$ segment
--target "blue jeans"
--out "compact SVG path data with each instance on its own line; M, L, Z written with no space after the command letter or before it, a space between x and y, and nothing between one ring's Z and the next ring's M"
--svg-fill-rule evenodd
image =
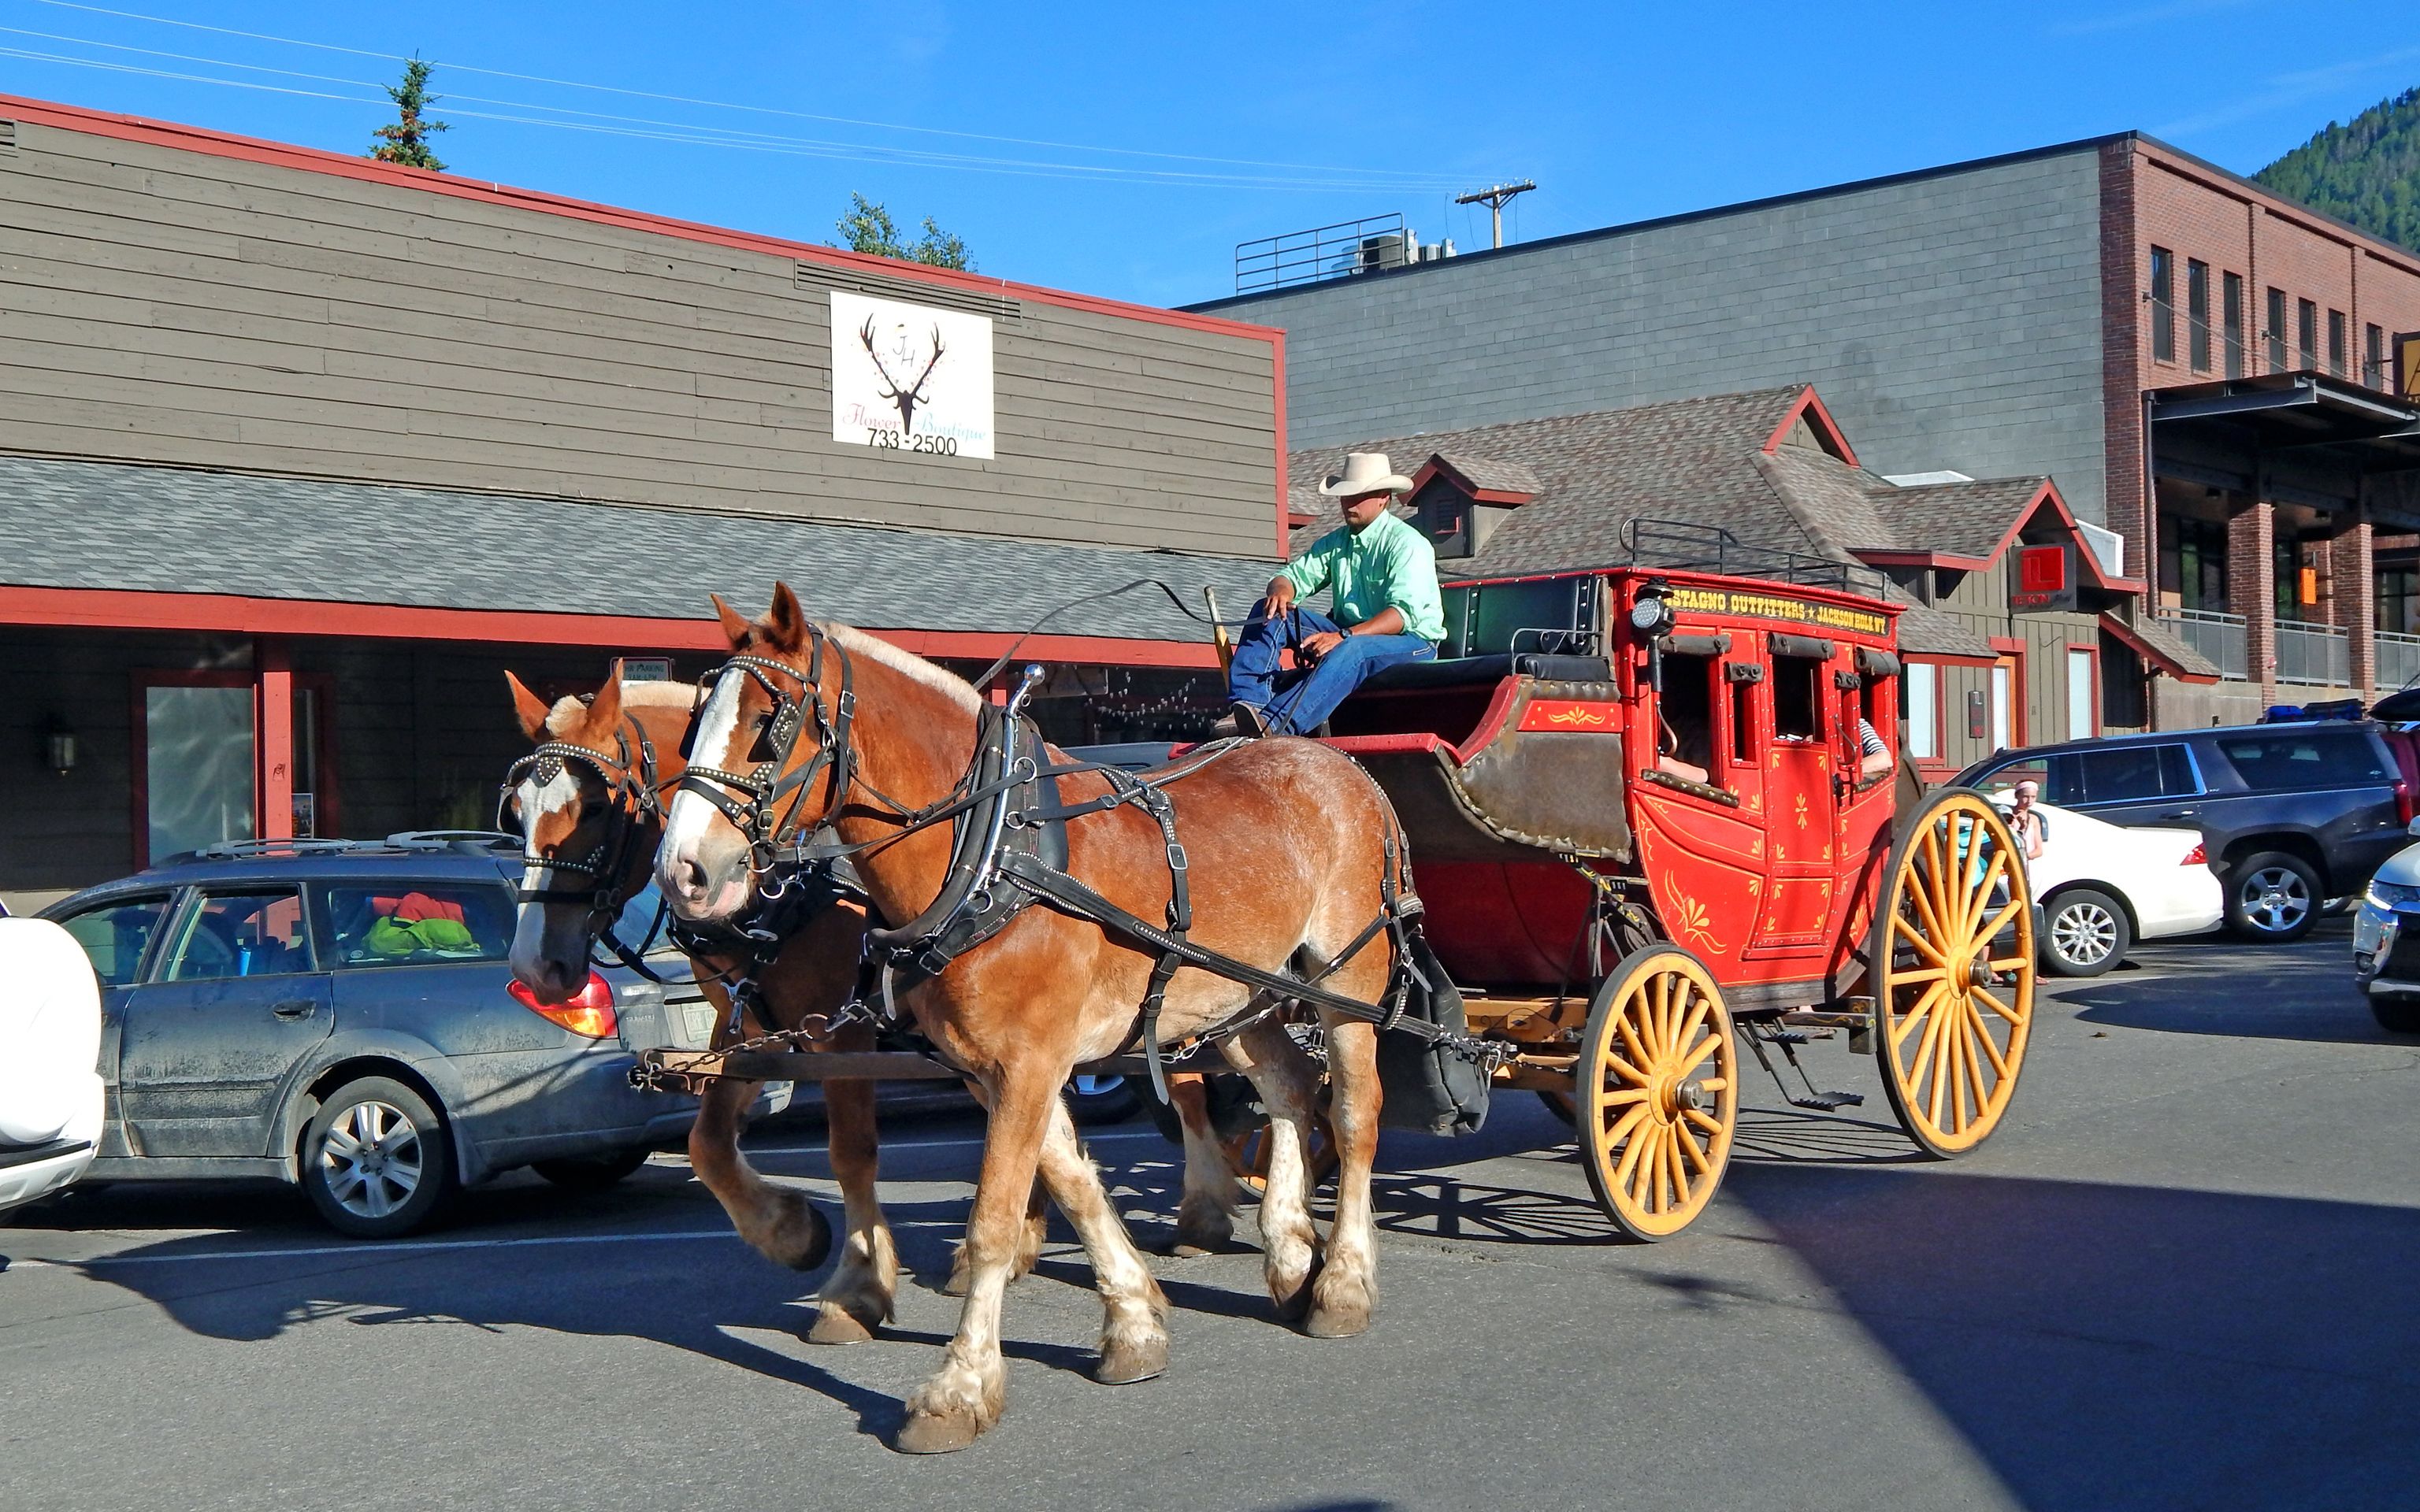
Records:
M1316 610L1295 609L1279 618L1268 618L1265 598L1257 605L1233 652L1228 690L1231 700L1257 709L1271 734L1300 733L1314 731L1361 681L1385 668L1435 656L1435 645L1421 638L1406 634L1349 636L1307 671L1280 689L1280 653L1315 633L1342 631L1342 627Z

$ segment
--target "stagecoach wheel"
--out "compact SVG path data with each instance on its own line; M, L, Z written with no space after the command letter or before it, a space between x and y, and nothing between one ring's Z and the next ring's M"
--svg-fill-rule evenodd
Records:
M2033 912L2025 871L2005 821L1985 798L1969 789L1936 792L1904 825L1883 879L1872 949L1877 1030L1873 1038L1889 1100L1905 1132L1929 1153L1944 1159L1973 1149L1993 1132L2009 1105L2021 1069L2032 1023L2037 966Z
M1625 958L1600 987L1592 1003L1576 1073L1577 1136L1582 1160L1598 1199L1619 1227L1635 1240L1654 1241L1678 1233L1701 1212L1721 1180L1731 1149L1738 1107L1738 1041L1732 1021L1707 966L1680 947L1656 944Z

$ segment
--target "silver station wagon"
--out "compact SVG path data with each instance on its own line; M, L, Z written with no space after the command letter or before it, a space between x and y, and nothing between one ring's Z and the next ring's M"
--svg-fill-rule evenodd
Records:
M381 841L260 841L216 846L69 897L43 911L81 943L101 981L104 1018L100 1067L106 1088L105 1127L87 1180L270 1177L301 1185L331 1226L372 1239L407 1233L432 1219L458 1187L524 1165L563 1185L603 1187L637 1169L651 1149L685 1137L695 1102L632 1089L626 1076L641 1049L706 1047L714 1013L690 983L686 959L670 950L648 960L677 994L622 966L597 970L582 994L563 1006L540 1006L510 975L519 841L507 836L405 834Z

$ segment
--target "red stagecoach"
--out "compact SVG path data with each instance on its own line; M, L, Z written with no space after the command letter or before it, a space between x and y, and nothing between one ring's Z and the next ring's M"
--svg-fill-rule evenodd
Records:
M1356 758L1390 795L1406 838L1428 945L1458 991L1464 1023L1438 1025L1477 1060L1490 1085L1537 1091L1575 1122L1583 1165L1612 1221L1642 1239L1683 1229L1712 1198L1732 1145L1744 1047L1780 1081L1776 1049L1806 1086L1792 1101L1828 1109L1863 1100L1816 1090L1797 1065L1808 1035L1845 1033L1853 1049L1871 1052L1901 1127L1923 1150L1944 1157L1973 1149L2005 1117L2027 1047L2035 982L2032 910L2024 868L2003 818L1979 795L1961 788L1924 795L1902 758L1869 772L1865 730L1898 750L1900 665L1894 651L1897 608L1862 568L1742 545L1722 532L1638 521L1624 565L1447 585L1448 635L1439 658L1388 669L1342 704L1320 738ZM917 1055L655 1054L653 1080L679 1084L716 1074L798 1078L956 1074ZM1083 1069L1135 1073L1135 1057Z

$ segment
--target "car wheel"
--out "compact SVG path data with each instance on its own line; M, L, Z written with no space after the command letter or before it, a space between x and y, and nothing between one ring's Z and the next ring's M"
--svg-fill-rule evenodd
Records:
M1130 1117L1141 1107L1141 1099L1130 1078L1120 1075L1079 1074L1069 1079L1064 1093L1073 1120L1081 1127L1119 1122Z
M2133 941L2126 910L2108 895L2089 888L2074 888L2058 893L2044 909L2040 953L2043 966L2058 975L2073 978L2094 977L2106 972L2124 959Z
M2420 997L2401 994L2384 995L2373 993L2367 995L2371 1011L2381 1028L2396 1034L2420 1034Z
M422 1094L396 1080L373 1076L348 1083L332 1093L309 1124L300 1153L302 1185L324 1219L338 1231L360 1238L391 1238L410 1233L427 1222L452 1195L457 1180L451 1149L442 1119Z
M651 1151L642 1147L596 1157L535 1161L531 1168L545 1180L556 1185L574 1191L601 1191L623 1180L645 1164Z
M2242 938L2269 943L2282 943L2301 939L2318 922L2322 889L2310 864L2288 852L2258 853L2237 864L2227 875L2226 923Z

